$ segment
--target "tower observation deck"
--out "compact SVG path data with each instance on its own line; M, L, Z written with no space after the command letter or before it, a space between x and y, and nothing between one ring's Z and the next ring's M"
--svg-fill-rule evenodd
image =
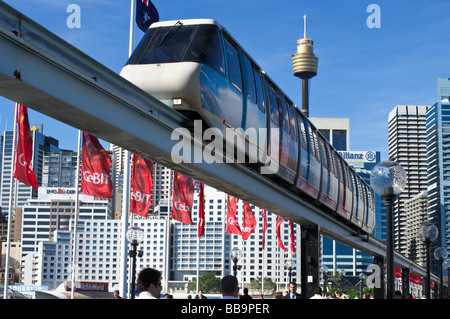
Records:
M314 42L306 37L306 15L304 15L304 38L297 40L297 53L292 56L293 70L294 76L299 77L302 81L302 112L305 116L309 117L309 80L313 77L317 75L318 61L318 57L315 56L313 52L313 46Z

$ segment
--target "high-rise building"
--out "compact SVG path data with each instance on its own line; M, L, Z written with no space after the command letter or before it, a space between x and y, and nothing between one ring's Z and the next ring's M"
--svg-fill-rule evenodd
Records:
M450 79L438 77L437 81L438 89L438 102L429 108L426 119L427 149L428 168L427 172L428 184L428 217L429 221L435 224L439 232L438 240L432 243L432 251L438 247L443 247L450 251L450 147ZM437 261L432 258L432 271L439 274Z
M238 272L238 280L248 288L252 279L259 277L267 277L278 285L277 290L287 290L289 279L286 264L288 260L295 260L292 280L299 280L300 254L290 251L290 230L288 220L284 221L280 228L281 239L287 250L279 249L276 231L276 215L267 212L268 228L265 235L265 249L261 248L262 232L262 224L261 209L251 206L252 210L257 221L257 228L245 242L241 236L225 233L226 217L226 194L210 187L205 186L205 233L199 240L197 234L197 225L184 224L171 219L167 213L156 214L144 219L134 219L129 223L144 229L144 239L137 248L143 252L141 257L137 258L137 271L146 267L153 267L162 271L163 292L178 293L187 293L187 282L195 278L198 270L200 275L206 272L212 272L217 278L233 273L233 263L230 259L230 252L233 247L238 247L244 255L238 263L242 268ZM49 201L43 199L33 200L25 207L24 228L30 228L23 233L30 236L23 239L30 252L23 257L23 275L24 285L45 285L51 290L67 281L71 275L72 259L73 221L68 218L70 213L64 211L54 212ZM80 208L94 209L90 212L80 210L78 233L78 255L76 277L78 281L110 282L110 288L119 284L121 232L121 220L111 220L106 213L95 213L95 209L105 209L104 206L88 206L84 205ZM50 236L53 214L63 219L65 227L55 231ZM294 239L296 250L300 249L300 226L294 225ZM195 193L192 221L197 224L198 212L198 192ZM243 218L242 201L238 202L237 217L241 226ZM43 192L43 197L64 196ZM58 188L49 188L50 193L58 192ZM40 221L46 224L38 225Z
M309 118L319 131L333 146L340 154L369 185L370 183L370 174L371 170L380 160L380 152L367 151L365 152L354 152L350 151L350 139L349 118L320 118L312 117ZM345 269L348 276L356 276L363 272L366 272L369 264L373 263L373 257L340 243L323 236L322 239L322 261L330 270ZM385 208L382 204L380 198L377 194L375 197L376 207L376 223L373 235L381 240L385 239L386 234L385 213Z
M349 118L323 118L311 117L309 118L319 131L330 143L337 151L346 151L350 150L350 139Z
M2 170L0 191L1 197L1 210L7 213L9 205L10 197L11 177L13 173L12 161L13 147L13 131L5 131L3 137L1 171ZM45 152L59 151L58 140L44 135L33 126L31 131L33 139L33 167L39 187L42 185L43 167L43 160ZM13 207L22 206L25 204L28 199L37 197L37 190L16 180L14 182L14 188Z
M422 266L426 266L426 256L425 245L418 239L418 231L421 224L428 221L428 196L426 191L418 194L410 199L405 201L404 209L407 223L406 228L407 254L406 257Z
M404 255L408 255L407 228L407 217L404 210L404 202L422 192L427 190L427 146L426 123L426 113L429 107L427 106L405 105L398 105L389 113L388 122L389 154L389 158L402 166L406 172L407 178L407 183L405 188L400 194L397 201L393 204L394 230L394 246L396 251Z
M42 186L47 187L75 187L76 174L77 158L77 152L72 151L68 150L61 150L58 152L46 152L43 163Z

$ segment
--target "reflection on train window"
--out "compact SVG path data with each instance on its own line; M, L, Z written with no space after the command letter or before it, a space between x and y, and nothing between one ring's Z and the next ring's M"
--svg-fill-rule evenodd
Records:
M262 81L259 71L254 67L253 66L253 70L256 88L257 98L257 103L259 110L265 113L264 97L262 84L261 80Z
M243 55L246 79L247 95L249 99L256 103L256 93L255 80L254 78L252 65L247 56Z
M236 49L232 47L232 45L226 41L225 40L225 45L227 57L228 67L228 77L231 83L242 92L242 78L241 73L238 53Z
M277 128L278 127L280 126L279 112L277 99L275 94L275 90L271 84L267 82L268 100L270 112L271 120Z
M225 63L221 38L219 28L215 25L189 25L185 26L180 23L170 27L150 28L144 36L148 41L142 40L126 64L149 64L179 62L195 62L207 65L223 75L225 74Z

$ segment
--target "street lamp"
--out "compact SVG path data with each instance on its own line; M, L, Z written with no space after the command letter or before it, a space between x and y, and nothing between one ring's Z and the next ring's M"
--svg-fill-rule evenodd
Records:
M292 269L296 268L295 267L295 260L291 258L290 258L286 260L285 266L288 270L289 283L291 282L292 274Z
M127 239L131 244L133 249L129 250L129 255L132 259L132 268L131 293L131 299L135 299L135 287L136 265L136 258L137 256L142 257L142 251L137 252L137 247L144 237L144 232L141 228L137 227L130 227L126 233Z
M325 265L321 265L320 268L320 273L322 274L323 278L323 283L324 281L323 287L324 295L326 294L327 290L328 277L327 275L328 271L328 267Z
M362 299L362 295L364 294L362 294L363 290L362 286L363 284L363 280L365 279L366 275L364 273L360 273L359 275L360 281L360 299Z
M440 275L440 299L443 299L443 270L442 268L444 260L448 257L448 253L447 249L443 248L444 247L439 247L438 249L437 247L434 253L435 258L439 261L439 265L440 265L439 269Z
M448 282L447 294L449 297L450 287L450 258L446 258L443 263L443 267L447 270L447 284Z
M425 243L426 247L426 256L427 274L425 292L426 298L430 298L430 286L431 282L430 277L430 246L431 242L436 240L438 236L438 231L437 227L433 224L428 222L425 222L419 227L418 234L420 240Z
M231 260L232 258L233 264L233 274L236 278L237 276L237 270L240 270L242 266L241 265L237 265L238 261L241 259L242 255L242 251L237 247L233 247L231 250L230 255Z
M343 290L343 284L346 272L345 269L338 269L338 271L337 271L340 278L341 292L341 293L345 292Z
M394 295L394 243L393 220L392 206L394 202L405 187L407 179L405 171L401 165L392 161L388 160L378 164L372 169L370 177L370 183L375 192L383 199L386 207L386 261L387 265L386 269L387 275L387 299L393 299Z

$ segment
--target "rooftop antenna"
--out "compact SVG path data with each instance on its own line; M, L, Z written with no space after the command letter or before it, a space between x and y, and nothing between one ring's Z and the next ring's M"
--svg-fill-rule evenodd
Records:
M304 34L303 38L306 38L306 22L307 16L305 13L303 17L304 19Z

